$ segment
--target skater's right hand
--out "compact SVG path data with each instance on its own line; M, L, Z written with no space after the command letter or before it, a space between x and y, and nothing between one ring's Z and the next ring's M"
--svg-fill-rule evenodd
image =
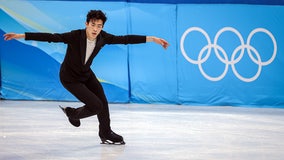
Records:
M12 33L8 33L3 35L4 36L4 40L8 41L9 40L16 39L25 38L25 34L20 34Z

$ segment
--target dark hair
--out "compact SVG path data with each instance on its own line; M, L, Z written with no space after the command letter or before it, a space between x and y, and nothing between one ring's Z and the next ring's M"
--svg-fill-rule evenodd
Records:
M87 15L87 17L86 22L89 23L90 21L90 20L94 19L96 20L101 19L103 22L103 24L106 22L107 18L105 14L106 13L104 13L100 10L90 10Z

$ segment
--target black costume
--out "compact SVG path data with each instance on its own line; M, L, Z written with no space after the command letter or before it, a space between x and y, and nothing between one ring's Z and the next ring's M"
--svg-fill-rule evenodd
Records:
M83 106L75 109L75 108L68 107L66 114L73 125L72 120L80 123L80 119L88 117L93 115L97 115L99 122L100 138L104 133L111 132L110 124L109 111L108 103L102 87L100 83L93 72L90 67L93 60L100 50L105 44L127 44L146 43L146 36L132 35L120 36L116 36L108 33L104 31L101 31L96 40L96 45L89 59L85 65L86 45L86 41L87 37L85 28L80 30L76 30L69 32L60 34L42 33L25 33L25 40L32 40L50 42L62 42L68 45L65 57L60 69L60 79L63 86L82 102L86 105ZM77 124L78 126L81 124Z

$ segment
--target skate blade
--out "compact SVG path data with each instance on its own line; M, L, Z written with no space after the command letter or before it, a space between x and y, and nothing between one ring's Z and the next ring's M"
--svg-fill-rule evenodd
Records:
M65 108L60 105L59 104L59 108L66 114Z
M125 142L123 141L118 142L114 142L109 140L102 140L101 144L114 145L125 145Z

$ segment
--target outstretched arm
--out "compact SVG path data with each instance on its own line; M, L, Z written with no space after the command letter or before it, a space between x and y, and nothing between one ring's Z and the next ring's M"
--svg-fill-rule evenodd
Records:
M169 45L169 43L165 40L164 39L152 36L147 36L146 38L146 42L154 42L158 44L163 45L161 46L165 49L167 49L167 48Z
M9 41L7 40L18 39L25 38L25 34L21 34L11 33L6 33L8 34L4 34L4 40Z

